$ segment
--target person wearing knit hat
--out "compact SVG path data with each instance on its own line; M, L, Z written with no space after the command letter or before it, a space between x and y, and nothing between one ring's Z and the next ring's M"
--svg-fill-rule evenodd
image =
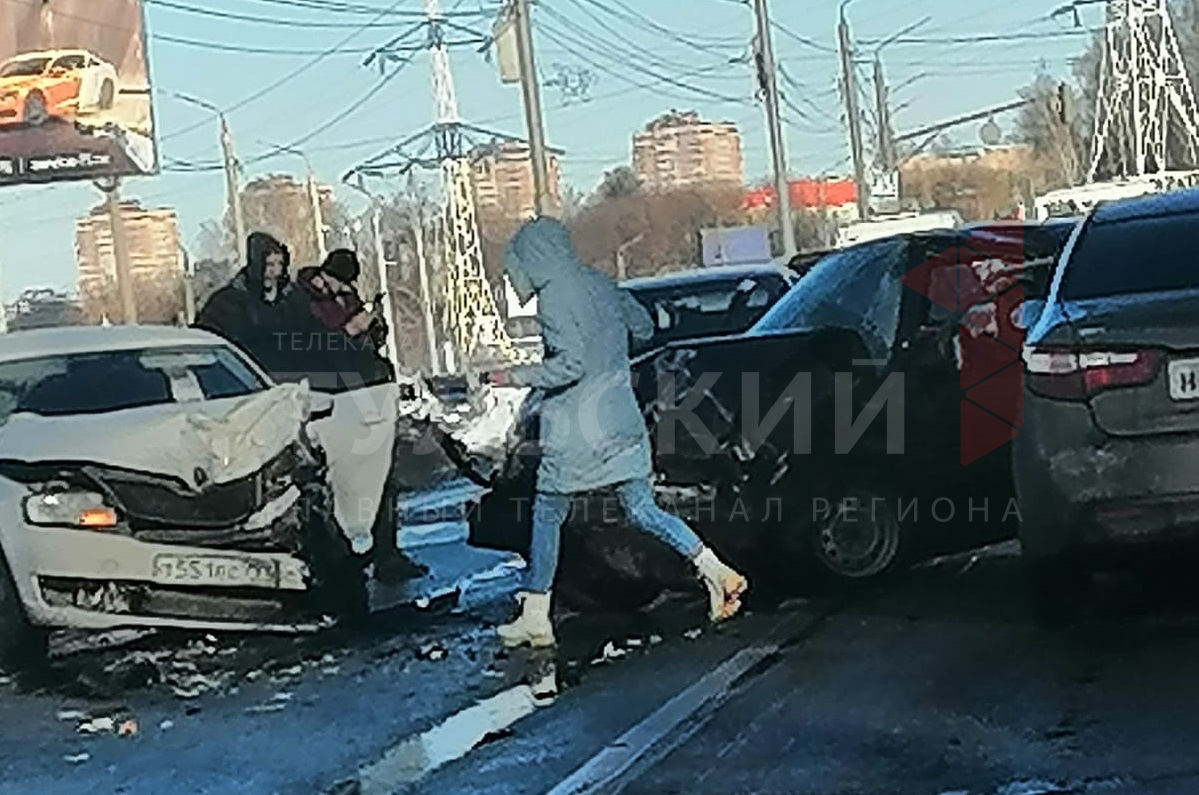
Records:
M355 284L361 272L360 264L356 253L347 249L338 249L329 253L321 267L321 271L327 276L331 276L341 286L349 286Z

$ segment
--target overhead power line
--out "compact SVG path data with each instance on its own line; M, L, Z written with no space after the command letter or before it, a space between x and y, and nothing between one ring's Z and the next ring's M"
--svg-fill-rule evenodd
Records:
M1056 31L965 35L959 36L901 37L890 41L893 45L959 44L1048 40L1065 37L1073 37L1091 35L1101 32L1101 29L1092 29L1083 28ZM870 46L879 43L883 40L862 40L863 46Z
M300 19L249 14L210 8L205 6L171 0L143 0L147 5L199 16L280 27L290 27L314 29L346 29L362 27L363 23L359 21L333 21L313 19ZM392 28L406 23L406 20L424 18L424 12L413 10L397 10L389 14L395 21L368 22L364 25L369 28ZM490 12L481 11L466 11L444 12L444 17L476 17L488 15Z
M364 3L342 2L335 0L252 0L260 3L297 9L332 13L342 15L358 15L375 17L394 16L425 16L420 12L397 10L395 6L384 9Z
M681 33L676 29L665 26L621 0L587 0L609 14L622 19L640 28L654 31L655 33L702 52L710 52L710 47L740 43L738 37L705 36Z
M202 49L217 51L257 55L286 56L307 56L326 55L328 49L297 49L258 47L250 45L217 42L193 39L166 34L153 34L152 38L156 41ZM368 47L360 48L340 48L335 52L339 55L363 55L371 52L376 48Z
M357 27L326 50L267 85L263 86L223 109L223 113L231 113L257 101L313 69L337 53L369 28L369 23L378 21L391 11L399 7L405 0L394 0L389 6L376 12L376 16L364 24ZM162 136L160 140L167 140L193 131L208 124L208 120L202 120ZM422 23L414 23L413 31Z
M638 74L648 76L700 96L725 102L739 102L740 98L720 94L702 86L693 85L677 77L636 64L637 59L631 56L630 52L597 40L592 32L586 30L552 7L547 6L540 9L542 13L570 29L579 31L581 36L574 35L568 31L546 25L545 29L550 35L570 43L574 46L576 56L603 72L633 85L642 85L636 80L603 63L587 57L583 52L588 52L620 67L628 67Z
M779 22L772 20L771 25L774 29L788 38L802 45L821 52L833 55L837 54L837 49L831 45L827 45L805 36L796 33L792 30Z
M622 46L609 42L605 42L609 49L614 50L621 49L636 56L640 60L646 63L655 64L666 69L680 69L685 70L694 67L695 63L675 61L665 58L645 47L629 40L628 36L615 28L587 7L589 5L610 12L609 8L596 0L571 0L572 3L597 24L600 28L613 36L625 46ZM577 23L555 12L552 16L581 35L594 37L594 33ZM738 56L731 53L720 53L709 47L699 47L700 51L707 55L725 56L726 61ZM644 26L639 26L643 32L648 29ZM741 41L741 47L745 46L747 42Z

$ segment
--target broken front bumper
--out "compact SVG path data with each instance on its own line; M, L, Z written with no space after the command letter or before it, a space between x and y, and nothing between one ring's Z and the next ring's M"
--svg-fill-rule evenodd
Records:
M243 553L199 547L144 543L131 538L79 531L25 527L26 549L24 577L13 572L30 620L37 625L97 629L134 626L193 628L261 629L271 626L290 627L302 611L310 577L308 563L292 555L277 553Z
M158 524L152 528L132 526L108 531L41 527L23 521L4 528L3 545L16 586L30 621L39 626L97 629L124 627L168 627L184 629L291 630L316 626L330 607L329 591L352 585L336 578L354 564L343 538L327 516L327 491L315 485L304 492L294 486L238 525L205 527ZM1 499L8 517L22 515L6 506L20 503Z

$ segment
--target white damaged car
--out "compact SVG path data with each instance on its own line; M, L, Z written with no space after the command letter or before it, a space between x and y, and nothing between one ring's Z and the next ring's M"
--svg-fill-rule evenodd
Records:
M172 328L90 327L18 332L0 336L0 661L19 662L41 653L48 628L103 629L132 626L238 630L293 629L327 615L366 609L363 565L337 519L326 454L309 426L331 416L333 400L310 392L306 384L272 385L258 367L229 343L204 331Z

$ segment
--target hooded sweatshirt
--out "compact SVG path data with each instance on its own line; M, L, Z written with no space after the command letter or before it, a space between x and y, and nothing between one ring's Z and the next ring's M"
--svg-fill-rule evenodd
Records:
M630 377L630 335L641 343L652 338L654 327L647 310L608 276L582 263L573 249L567 228L552 218L534 218L519 229L505 250L504 270L522 303L536 295L546 355L541 363L514 367L508 373L513 384L530 387L544 392L540 430L541 457L537 488L540 492L573 494L650 476L651 452L646 426L635 397Z
M290 291L290 253L287 247L269 234L256 231L247 237L247 262L230 283L213 293L198 314L194 325L225 337L258 361L269 372L274 373L283 354L280 334L288 331L282 310L283 300ZM266 258L274 253L282 253L284 265L283 273L271 289L265 283Z

